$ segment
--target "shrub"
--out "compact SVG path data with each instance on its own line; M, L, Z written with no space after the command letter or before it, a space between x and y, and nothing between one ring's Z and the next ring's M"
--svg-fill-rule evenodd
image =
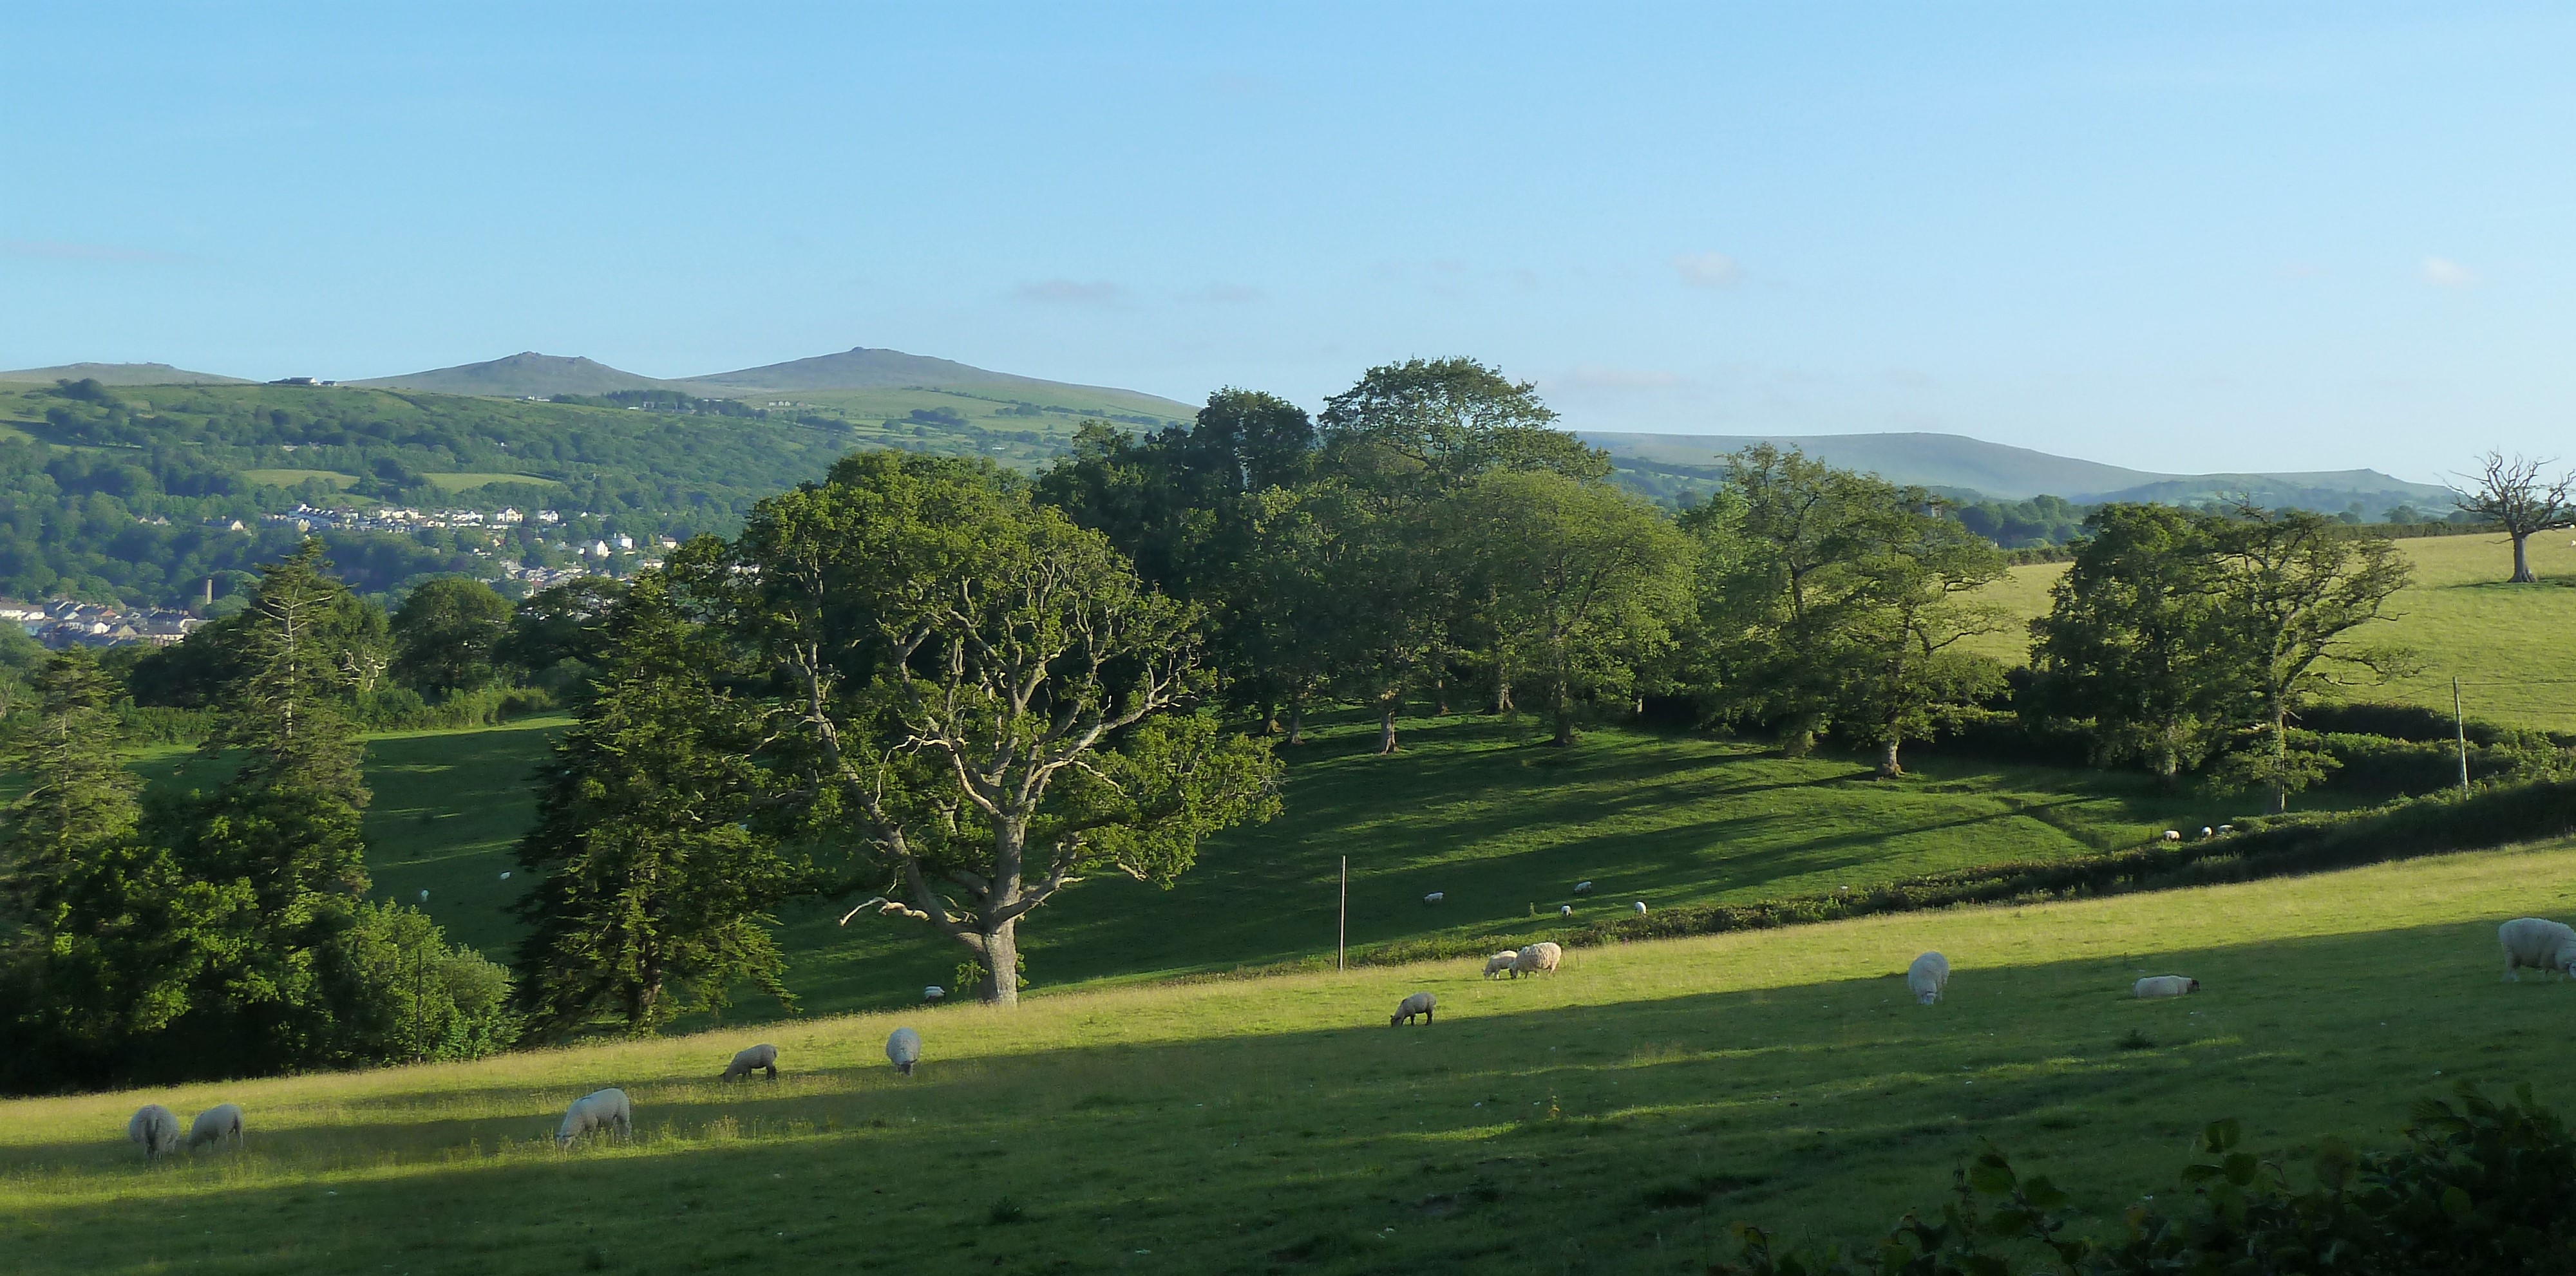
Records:
M1913 1211L1863 1257L1781 1250L1758 1226L1737 1225L1738 1255L1709 1269L1730 1276L1968 1275L2017 1271L2075 1276L2144 1276L2148 1273L2293 1272L2375 1276L2565 1272L2576 1266L2576 1146L2559 1117L2535 1103L2526 1085L2500 1106L2463 1083L2456 1106L2430 1098L2417 1101L2401 1149L2358 1155L2337 1139L2322 1139L2309 1159L2309 1187L2294 1187L2283 1165L2237 1149L2242 1130L2232 1118L2208 1125L2198 1145L2202 1156L2180 1172L2184 1193L2145 1198L2128 1208L2116 1238L2066 1237L2068 1195L2043 1177L2023 1179L1990 1144L1956 1174L1956 1199L1935 1221Z

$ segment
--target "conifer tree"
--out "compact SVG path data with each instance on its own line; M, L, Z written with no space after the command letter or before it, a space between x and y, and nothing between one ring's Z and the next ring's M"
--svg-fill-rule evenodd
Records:
M807 867L780 854L773 839L751 827L768 780L749 754L759 745L759 718L717 684L723 653L680 616L662 579L648 575L637 581L609 616L609 668L577 725L556 749L556 765L543 786L541 821L520 846L520 864L544 877L518 911L531 926L517 960L525 1003L539 1031L562 1034L604 1013L620 1019L631 1034L652 1032L689 1010L723 1008L731 984L747 981L793 1009L769 910L818 886Z

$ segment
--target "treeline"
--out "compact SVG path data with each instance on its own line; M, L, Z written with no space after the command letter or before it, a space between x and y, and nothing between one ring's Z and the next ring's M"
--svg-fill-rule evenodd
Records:
M359 822L370 797L360 780L360 746L347 708L370 676L367 631L382 620L323 570L320 544L309 543L263 572L251 603L220 640L227 662L210 704L218 727L205 746L232 764L215 788L146 802L124 752L115 681L85 649L49 657L12 725L11 768L26 786L0 834L0 1021L8 1025L10 1049L0 1053L0 1083L15 1092L472 1056L507 1047L519 1034L506 971L452 944L415 907L364 901L368 880Z

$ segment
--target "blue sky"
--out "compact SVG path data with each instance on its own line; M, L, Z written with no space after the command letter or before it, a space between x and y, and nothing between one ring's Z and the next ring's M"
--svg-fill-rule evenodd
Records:
M2435 480L2487 447L2560 454L2576 399L2576 9L2561 7L2152 5L1232 6L763 7L753 18L653 6L5 7L0 22L0 367L142 359L251 376L366 377L538 349L678 377L870 344L1191 400L1230 383L1317 403L1376 361L1463 352L1535 380L1576 427L1714 433L1942 430L2157 470L2373 468Z

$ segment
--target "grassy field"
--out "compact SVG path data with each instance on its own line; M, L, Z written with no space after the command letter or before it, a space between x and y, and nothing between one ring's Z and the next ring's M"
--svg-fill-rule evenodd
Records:
M273 468L256 468L238 471L240 477L250 483L281 487L292 487L307 481L318 480L343 491L360 481L357 476L330 470Z
M1942 1197L1953 1165L1987 1137L2073 1191L2094 1227L2137 1193L2168 1189L2201 1122L2234 1114L2257 1150L2289 1156L2329 1133L2384 1147L2415 1096L2530 1079L2548 1103L2576 1099L2560 1065L2568 985L2497 982L2492 924L2576 900L2576 849L2563 843L2197 891L1925 914L1581 951L1554 977L1488 984L1469 962L1041 995L1006 1015L960 1005L426 1067L0 1104L0 1236L18 1272L490 1273L878 1270L894 1272L1699 1272L1738 1217L1798 1235L1857 1238ZM248 1110L248 1149L147 1169L119 1136L136 1103L161 1100L185 1115L224 1099ZM634 1142L557 1154L546 1139L565 1101L604 1084L624 1087L637 1106ZM1927 947L1948 953L1957 971L1944 1005L1910 1005L1895 971ZM730 1051L755 1038L781 1045L786 1079L727 1087L713 1078ZM2201 996L2144 1004L2124 995L2138 973L2170 970L2204 980ZM919 1075L897 1078L877 1050L896 1023L916 1025L927 1045ZM1436 1025L1390 1031L1382 1016L1402 994L1427 988L1442 998Z
M459 472L455 473L424 473L421 477L443 493L455 493L492 484L522 484L546 487L563 487L559 480L518 473L500 472Z
M2140 777L1933 759L1906 782L1874 782L1863 764L1827 756L1794 760L1738 743L1603 728L1570 751L1546 747L1541 724L1455 717L1406 721L1402 755L1374 757L1374 722L1328 724L1291 757L1286 813L1273 823L1220 836L1173 890L1103 878L1074 887L1033 917L1025 938L1029 977L1037 986L1206 972L1331 958L1338 859L1351 857L1350 940L1355 948L1414 937L1513 934L1555 926L1559 904L1574 904L1578 923L1642 899L1652 907L1812 893L2000 860L2069 857L2135 845L2168 826L2217 823L2229 815L2201 798L2162 796ZM376 738L369 746L369 853L378 896L411 901L428 888L428 909L458 939L505 959L517 928L500 910L520 894L511 847L535 813L526 783L560 721L537 721L493 730ZM783 918L791 984L814 1012L908 1005L926 983L950 984L963 952L918 925L868 916L837 926L843 903L800 908ZM156 785L204 785L206 764L180 753L142 764ZM1569 894L1585 878L1597 883L1588 899ZM745 1002L741 1014L775 1014L775 1007Z
M2576 537L2562 532L2531 539L2530 564L2543 581L2536 585L2510 585L2511 551L2506 537L2481 535L2426 538L2397 542L2416 570L2415 583L2393 600L2394 622L2372 633L2372 641L2401 644L2416 651L2421 672L2386 685L2353 687L2353 699L2384 700L2450 710L2452 678L2462 679L2467 713L2495 723L2558 731L2576 730L2576 599ZM2009 577L1979 594L2025 622L2048 611L2049 589L2065 572L2065 564L2041 564L2013 568ZM1975 640L1976 648L2014 665L2027 661L2028 633L2019 626Z

